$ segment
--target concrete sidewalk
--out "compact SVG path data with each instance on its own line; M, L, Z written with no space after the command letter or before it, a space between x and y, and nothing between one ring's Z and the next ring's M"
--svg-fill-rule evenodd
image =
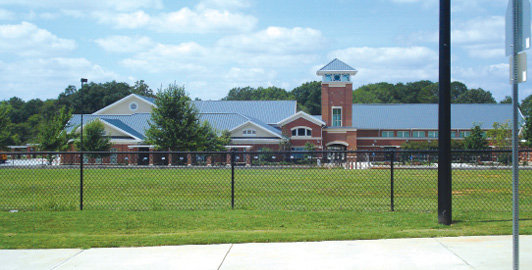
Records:
M375 240L286 243L266 243L236 244L126 248L95 248L86 250L76 249L32 250L0 250L0 269L52 269L56 270L75 269L110 269L114 270L129 269L406 269L410 270L417 269L512 269L512 236L483 236L477 237L434 238ZM532 269L532 236L520 236L520 269Z

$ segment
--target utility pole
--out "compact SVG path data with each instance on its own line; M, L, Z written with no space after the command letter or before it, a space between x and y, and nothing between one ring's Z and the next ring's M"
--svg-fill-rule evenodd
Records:
M451 62L451 4L451 0L440 0L440 19L439 42L439 136L438 183L438 223L446 225L452 225L452 170L451 163L452 159L451 152Z

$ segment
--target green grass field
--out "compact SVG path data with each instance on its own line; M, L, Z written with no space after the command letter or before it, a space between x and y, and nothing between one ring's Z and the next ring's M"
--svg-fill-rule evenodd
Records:
M390 171L381 169L364 170L279 168L273 169L235 169L235 210L231 210L231 170L226 168L205 169L189 168L121 168L109 169L87 168L84 173L84 211L79 211L79 171L75 169L25 169L1 168L0 176L0 248L76 248L262 242L342 240L417 237L436 237L470 235L489 235L512 234L512 185L510 170L453 170L453 226L437 225L437 170L394 170L394 196L395 212L391 212L391 193ZM521 234L532 234L532 183L530 171L522 171L520 178Z
M243 210L336 211L391 211L391 183L389 170L359 170L304 168L249 169L237 168L235 172L234 208ZM174 168L170 169L144 168L89 168L84 171L84 210L125 210L136 211L159 210L222 210L231 209L231 170L226 168L199 169L189 168ZM18 210L23 211L50 211L79 210L80 198L80 178L78 169L0 169L0 211ZM453 170L453 211L511 211L512 193L511 170ZM394 171L394 211L435 211L437 207L437 170L398 169ZM520 176L520 202L524 211L532 211L532 171L523 171Z

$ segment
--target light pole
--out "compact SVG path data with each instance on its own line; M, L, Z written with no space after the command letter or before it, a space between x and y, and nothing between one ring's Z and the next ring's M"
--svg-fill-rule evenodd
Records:
M80 143L81 147L80 158L80 210L83 210L83 165L84 161L83 152L83 128L84 124L83 119L83 115L84 111L83 110L84 106L83 99L83 87L85 82L86 84L88 80L85 78L81 78L80 83L81 81L81 87L80 91L81 97L81 132Z

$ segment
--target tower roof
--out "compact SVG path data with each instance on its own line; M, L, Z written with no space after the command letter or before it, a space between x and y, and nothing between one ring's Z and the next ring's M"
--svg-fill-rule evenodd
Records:
M348 65L340 60L336 58L316 72L318 76L319 75L324 75L325 73L338 72L350 74L354 74L353 75L357 73L357 70Z

